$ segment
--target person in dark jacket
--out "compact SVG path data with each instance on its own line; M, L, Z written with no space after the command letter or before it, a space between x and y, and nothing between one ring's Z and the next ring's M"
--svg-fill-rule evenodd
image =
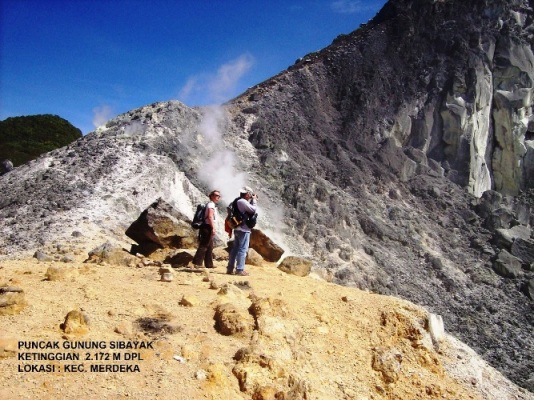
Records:
M214 190L209 195L210 200L207 204L205 210L203 223L199 230L199 244L193 260L193 264L195 268L202 268L203 264L207 268L214 268L213 257L213 252L214 240L217 229L218 213L216 205L221 198L220 191Z

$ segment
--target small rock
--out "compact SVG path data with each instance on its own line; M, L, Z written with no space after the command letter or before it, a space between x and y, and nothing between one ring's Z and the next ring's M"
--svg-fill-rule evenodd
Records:
M219 289L219 287L218 283L213 280L211 280L210 283L210 289L215 289L213 290Z
M311 270L312 264L311 260L306 259L301 257L293 256L287 256L281 263L278 267L278 269L289 274L298 276L303 277L309 275Z
M207 378L207 374L206 371L202 370L199 370L195 372L195 378L199 380L205 380Z
M190 307L196 306L200 304L200 301L197 297L193 296L184 295L180 301L179 305Z
M35 252L33 256L35 258L39 261L48 262L53 261L53 258L42 251L40 250L39 250Z
M75 267L68 266L62 267L58 267L52 266L47 269L45 274L46 280L51 281L66 281L71 280L79 275L79 270Z
M0 315L12 315L20 313L27 305L24 292L22 289L13 287L0 287Z
M81 310L71 310L66 316L63 324L60 325L60 327L65 333L70 334L84 334L88 332L88 327L89 323L88 318L85 313Z

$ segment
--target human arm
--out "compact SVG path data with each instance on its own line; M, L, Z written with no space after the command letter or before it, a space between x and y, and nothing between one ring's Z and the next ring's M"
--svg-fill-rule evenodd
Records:
M257 210L257 204L256 197L255 195L251 198L250 202L247 200L243 198L239 199L237 204L240 212L245 213L250 215L254 214Z
M211 229L211 235L214 236L216 232L215 219L215 211L214 206L212 207L207 207L207 213L206 217L205 222Z

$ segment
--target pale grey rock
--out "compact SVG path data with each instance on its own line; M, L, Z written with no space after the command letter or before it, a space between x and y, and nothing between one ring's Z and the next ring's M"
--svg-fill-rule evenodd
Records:
M515 240L519 238L525 240L530 240L531 230L528 226L518 225L508 229L496 229L495 231L494 242L498 247L503 248L511 249L512 245Z

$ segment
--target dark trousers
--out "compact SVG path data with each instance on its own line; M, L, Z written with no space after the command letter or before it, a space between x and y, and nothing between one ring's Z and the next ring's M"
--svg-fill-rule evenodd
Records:
M213 246L212 227L206 224L201 226L199 230L199 245L193 259L193 264L197 266L202 266L203 264L207 268L213 268Z

